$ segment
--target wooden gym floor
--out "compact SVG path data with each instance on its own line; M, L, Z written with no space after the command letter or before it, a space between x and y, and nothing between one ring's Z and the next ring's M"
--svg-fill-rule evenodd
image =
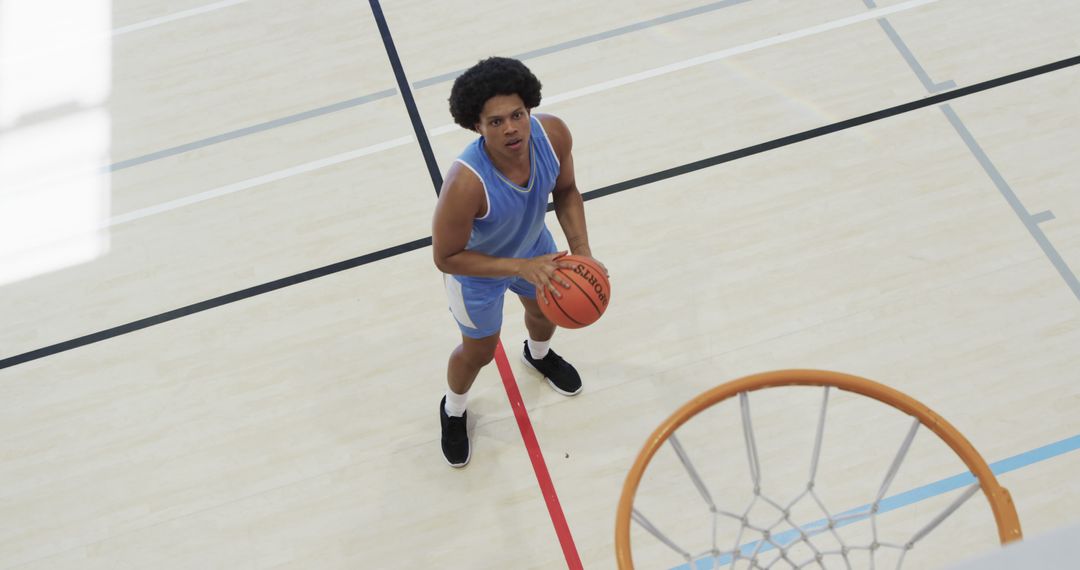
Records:
M9 36L8 80L74 68L73 90L105 87L80 99L34 109L41 96L26 90L21 118L0 113L0 148L31 148L26 141L55 126L51 148L89 148L93 169L71 193L20 194L19 182L60 166L48 160L31 176L5 162L0 185L7 231L0 318L0 568L560 568L567 564L496 368L482 371L469 404L475 452L466 470L448 469L439 453L437 404L445 388L445 362L458 337L427 245L435 193L369 2L99 0L56 12L28 13L0 0L0 36ZM606 316L592 328L558 333L553 346L580 368L586 390L573 400L557 395L516 360L524 329L518 304L508 301L503 340L583 567L614 568L614 514L623 479L649 432L684 401L722 382L759 371L817 367L864 376L905 391L953 422L991 463L1015 458L999 479L1012 493L1029 537L1075 522L1080 508L1080 426L1080 160L1080 68L1072 63L1009 82L1001 78L1080 55L1080 12L1070 0L885 0L596 2L397 2L382 6L438 165L443 172L473 135L451 125L445 101L454 75L489 54L521 57L544 83L544 111L563 117L573 132L580 190L620 189L586 202L593 250L611 271L614 298ZM882 408L839 396L825 454L837 512L870 500L907 427ZM776 489L803 480L818 394L753 396L762 460ZM720 497L746 486L749 476L735 407L724 405L687 427L685 444ZM996 534L985 501L976 497L927 540L907 567L932 569L994 548ZM712 523L688 506L694 488L669 451L638 498L643 508L690 544ZM964 470L923 432L890 494L932 484ZM903 504L877 521L880 527L916 528L949 494ZM675 568L683 561L643 532L634 532L642 567ZM880 111L974 86L986 88L887 116ZM716 164L615 186L713 157ZM795 142L784 137L831 125L830 132ZM865 123L842 129L841 121L866 115Z

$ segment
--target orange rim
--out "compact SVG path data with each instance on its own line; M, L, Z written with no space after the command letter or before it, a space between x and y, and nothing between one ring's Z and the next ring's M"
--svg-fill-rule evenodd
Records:
M630 524L634 498L646 467L660 447L676 429L702 411L739 393L786 386L832 387L869 397L891 406L917 419L941 438L963 461L979 482L981 490L989 502L996 522L1001 544L1022 539L1022 531L1016 510L1009 492L999 484L987 463L967 439L947 421L923 404L903 393L882 384L860 377L831 371L813 370L783 370L752 375L728 382L707 391L689 401L663 422L649 437L630 470L623 487L616 518L616 550L618 566L621 570L631 570L633 566L630 545Z

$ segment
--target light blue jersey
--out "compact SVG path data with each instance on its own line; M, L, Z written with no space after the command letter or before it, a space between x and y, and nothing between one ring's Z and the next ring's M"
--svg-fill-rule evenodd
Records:
M484 149L484 138L480 137L466 148L457 160L472 171L483 183L488 209L484 216L474 219L472 232L465 249L497 257L514 258L529 258L557 251L553 238L544 221L547 205L560 171L560 163L542 125L536 117L530 117L531 131L529 142L530 174L526 186L520 186L507 179L494 165ZM473 338L482 338L497 333L501 327L502 299L507 289L525 297L535 297L535 287L520 278L505 277L497 278L452 275L447 277L446 282L451 311L464 334Z
M476 219L466 249L498 257L520 258L532 251L540 240L550 236L543 220L550 195L560 171L560 164L538 118L530 117L531 133L529 142L530 164L530 179L525 187L519 186L506 178L494 165L484 149L485 139L481 137L467 147L457 160L479 177L484 186L488 207L485 216Z

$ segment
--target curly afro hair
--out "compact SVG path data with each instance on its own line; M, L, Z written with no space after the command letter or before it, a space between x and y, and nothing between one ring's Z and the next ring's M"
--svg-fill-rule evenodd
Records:
M541 102L541 83L523 63L515 59L500 57L490 57L479 62L467 70L455 80L449 97L450 111L456 123L465 128L476 131L475 126L479 121L481 110L489 98L499 95L519 95L528 109L536 108Z

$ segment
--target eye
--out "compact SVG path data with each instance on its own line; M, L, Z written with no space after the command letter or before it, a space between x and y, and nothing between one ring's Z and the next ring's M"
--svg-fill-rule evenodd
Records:
M491 126L497 126L500 124L501 120L499 119L495 119L490 122Z
M517 111L513 113L513 117L516 121L516 119L520 119L522 115L522 112L518 111Z

